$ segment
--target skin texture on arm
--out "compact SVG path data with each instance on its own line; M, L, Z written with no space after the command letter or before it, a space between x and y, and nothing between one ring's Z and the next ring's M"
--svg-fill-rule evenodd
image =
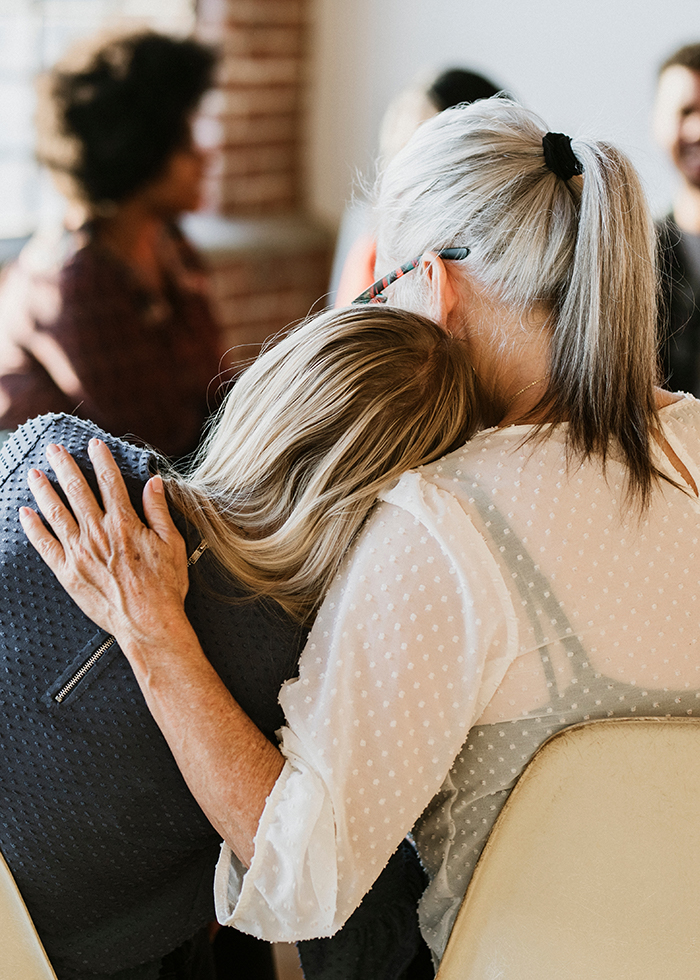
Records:
M47 456L74 514L63 505L46 476L36 469L29 472L29 483L39 508L56 536L51 534L34 511L22 507L19 518L29 540L82 609L97 624L114 635L133 670L149 708L164 735L190 789L211 822L243 863L249 866L261 812L283 766L283 757L242 711L207 660L184 611L184 601L188 585L185 545L170 517L160 477L154 477L144 489L144 507L149 527L142 524L133 510L118 469L104 443L92 439L89 448L105 507L101 509L74 461L62 447L48 447Z

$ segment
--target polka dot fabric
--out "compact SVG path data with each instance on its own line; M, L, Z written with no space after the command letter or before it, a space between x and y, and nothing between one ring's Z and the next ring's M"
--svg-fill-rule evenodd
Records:
M431 880L420 909L423 932L438 958L486 837L515 780L537 747L555 730L588 718L642 714L689 714L700 710L698 500L660 450L657 463L679 486L661 484L643 515L625 505L625 470L613 456L604 473L597 461L566 463L565 426L552 430L544 441L522 444L529 430L519 426L483 432L461 450L401 479L377 508L326 599L302 657L299 679L285 686L281 698L287 720L282 739L288 762L263 814L252 868L241 880L223 854L217 873L217 902L233 922L257 920L265 938L288 938L293 931L333 931L352 911L404 834L412 829ZM661 411L666 440L700 487L700 404L688 397Z

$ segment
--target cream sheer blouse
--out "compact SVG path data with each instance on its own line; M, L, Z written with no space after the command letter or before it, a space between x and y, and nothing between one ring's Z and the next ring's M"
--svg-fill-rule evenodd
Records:
M214 885L219 920L269 940L287 941L333 934L355 909L403 837L411 830L431 879L420 910L423 931L438 959L486 836L519 773L539 744L553 731L587 718L625 714L692 714L700 710L699 499L659 450L657 464L679 487L663 483L644 514L625 507L625 470L613 457L604 473L597 459L566 467L565 426L554 427L543 441L523 444L527 426L487 430L449 457L406 475L381 499L325 599L302 656L299 678L284 685L280 698L288 723L280 734L286 764L262 814L251 868L245 872L224 844ZM665 438L700 487L700 403L688 397L662 410Z

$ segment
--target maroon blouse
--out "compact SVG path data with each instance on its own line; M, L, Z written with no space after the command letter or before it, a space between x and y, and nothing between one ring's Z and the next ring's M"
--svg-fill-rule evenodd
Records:
M0 429L12 429L29 418L47 412L67 412L92 421L113 434L145 442L172 457L194 450L209 410L215 406L221 355L219 335L207 296L206 279L199 258L176 227L165 231L161 244L166 283L162 295L152 294L125 263L94 239L87 230L50 236L35 236L4 275L0 287Z

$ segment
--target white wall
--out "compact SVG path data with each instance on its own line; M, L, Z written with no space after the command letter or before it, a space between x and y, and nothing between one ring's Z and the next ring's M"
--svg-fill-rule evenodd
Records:
M666 56L683 43L700 40L700 4L695 0L590 0L585 4L558 0L315 0L315 33L310 122L311 207L322 219L335 224L352 187L354 173L371 167L380 118L389 100L420 71L462 65L484 72L541 115L551 130L608 139L625 149L640 170L653 208L659 214L668 206L674 176L651 140L649 121L657 67Z

